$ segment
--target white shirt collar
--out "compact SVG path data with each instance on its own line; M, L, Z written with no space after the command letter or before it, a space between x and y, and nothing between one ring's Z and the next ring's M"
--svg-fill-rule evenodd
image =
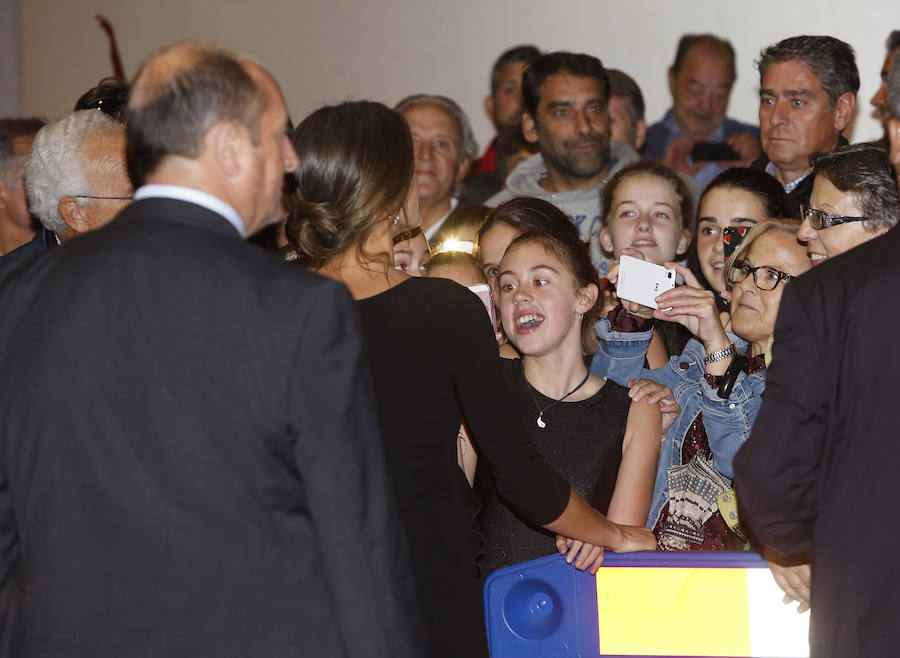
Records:
M149 198L167 198L185 201L204 207L226 219L238 232L242 237L246 234L243 220L234 208L220 199L214 196L196 189L177 185L159 184L148 184L140 187L134 192L134 201Z
M459 200L455 197L451 197L450 204L450 208L446 214L425 231L426 239L431 241L434 236L448 217L459 204Z

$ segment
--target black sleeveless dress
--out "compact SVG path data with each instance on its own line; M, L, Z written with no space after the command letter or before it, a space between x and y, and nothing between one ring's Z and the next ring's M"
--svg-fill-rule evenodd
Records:
M521 360L503 360L502 367L506 387L519 417L521 429L551 466L566 478L591 505L605 514L611 500L622 455L622 443L631 402L627 389L609 381L594 395L582 401L557 403L543 413L546 428L539 428L536 423L539 409L551 404L553 400L542 395L528 385L523 373ZM481 570L484 575L503 567L538 558L555 552L554 534L524 520L503 501L491 485L489 473L479 467L476 473L476 491L484 506L482 518L485 541Z
M569 484L549 467L517 429L516 412L504 395L497 395L504 387L493 329L480 299L464 287L445 279L412 278L384 292L358 302L362 333L372 372L389 478L406 532L419 607L430 639L430 656L487 657L487 650L472 528L479 505L457 461L457 433L464 414L481 462L493 464L494 476L506 497L542 525L556 519L569 503Z

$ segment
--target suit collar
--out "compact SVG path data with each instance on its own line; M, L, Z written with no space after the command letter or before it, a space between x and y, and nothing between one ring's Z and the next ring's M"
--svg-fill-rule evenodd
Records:
M149 198L165 198L176 199L200 205L222 216L232 224L242 237L245 233L245 225L242 218L232 206L223 200L199 189L180 185L168 184L146 184L135 190L134 200Z
M152 197L137 200L122 211L119 218L129 220L139 220L147 219L169 221L216 233L227 237L243 239L243 235L239 234L235 228L226 218L204 206L188 201L178 199L159 197Z

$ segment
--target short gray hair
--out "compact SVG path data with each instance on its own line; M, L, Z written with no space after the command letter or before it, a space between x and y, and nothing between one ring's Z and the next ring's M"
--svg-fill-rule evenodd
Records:
M785 39L762 50L757 64L761 82L769 67L775 64L793 61L798 61L805 65L814 75L829 99L830 109L833 109L839 97L846 93L857 94L860 84L854 49L848 44L831 36L813 36L805 35Z
M886 83L889 103L889 109L890 117L894 119L900 119L900 51L893 56Z
M58 121L47 125L37 133L32 150L25 164L25 181L30 210L46 228L57 234L64 234L67 227L58 210L59 201L64 197L90 193L84 164L80 155L81 146L88 135L124 134L124 127L99 110L82 110L70 114ZM93 200L77 199L79 205L85 205Z
M456 102L449 98L441 95L421 94L415 94L402 99L393 109L401 114L407 109L413 106L428 103L440 106L447 111L456 119L462 138L462 144L460 150L460 162L467 159L471 161L477 157L479 150L477 142L466 114Z

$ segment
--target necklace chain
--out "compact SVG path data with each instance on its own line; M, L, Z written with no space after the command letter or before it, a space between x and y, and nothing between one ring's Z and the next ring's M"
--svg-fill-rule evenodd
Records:
M534 394L534 388L528 380L524 370L524 361L521 360L522 375L533 401L539 413L536 420L537 426L542 429L546 427L546 422L543 418L543 413L557 404L562 402L575 393L586 383L590 375L589 369L585 376L578 385L561 398L555 399L549 404L541 408Z

